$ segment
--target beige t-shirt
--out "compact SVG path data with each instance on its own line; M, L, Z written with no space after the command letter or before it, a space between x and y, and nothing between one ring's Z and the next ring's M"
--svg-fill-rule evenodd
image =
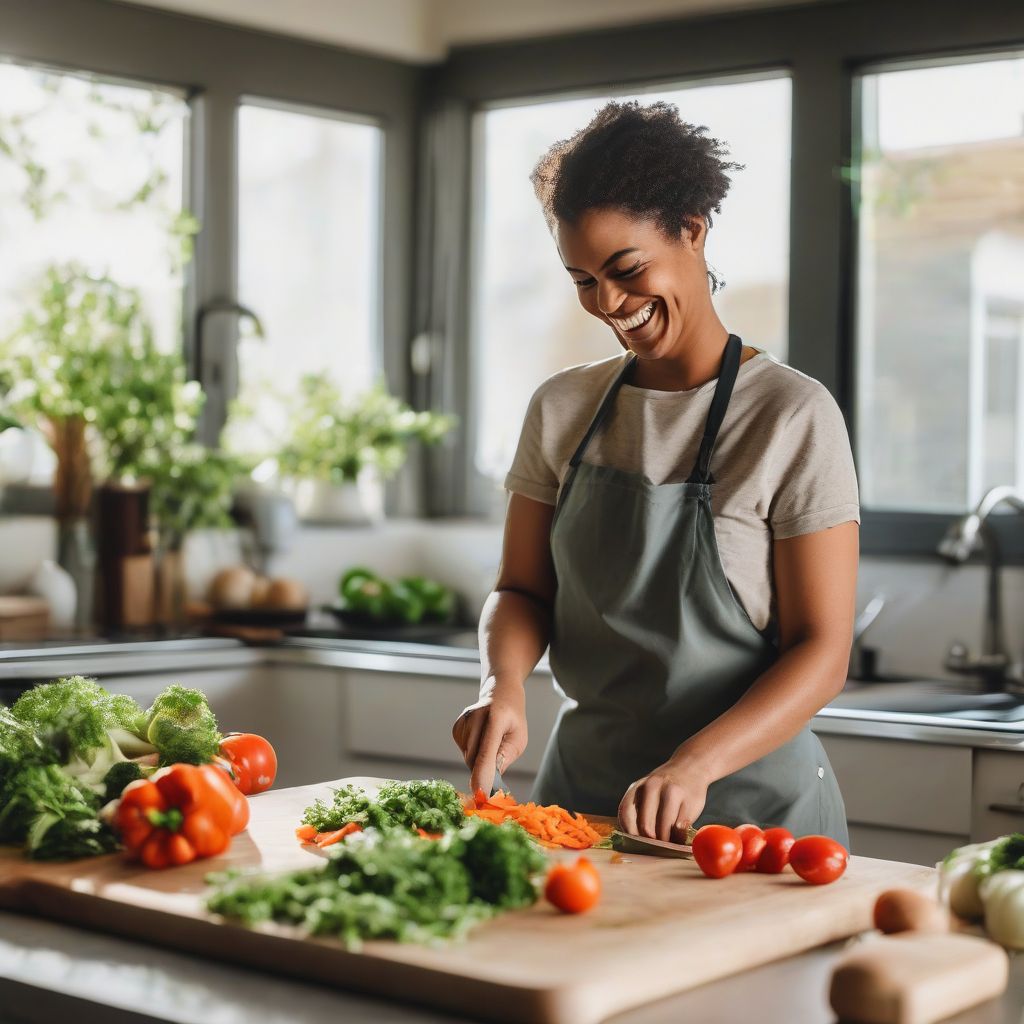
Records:
M841 412L828 390L819 382L760 350L740 365L732 396L711 460L713 520L721 558L729 582L755 626L763 630L776 621L770 541L820 531L850 520L860 523L858 486L848 434ZM644 475L654 484L686 480L693 468L717 379L687 391L659 391L623 384L606 421L590 443L583 461ZM571 457L596 412L603 395L623 367L628 352L610 358L568 368L543 381L531 399L505 489L554 505Z

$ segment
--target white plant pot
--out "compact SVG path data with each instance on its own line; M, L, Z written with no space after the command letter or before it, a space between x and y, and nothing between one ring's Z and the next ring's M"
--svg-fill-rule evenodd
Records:
M339 484L317 479L299 479L290 481L288 490L295 504L296 511L300 519L307 521L349 525L366 525L378 522L383 518L383 484L376 472L363 472L358 481Z

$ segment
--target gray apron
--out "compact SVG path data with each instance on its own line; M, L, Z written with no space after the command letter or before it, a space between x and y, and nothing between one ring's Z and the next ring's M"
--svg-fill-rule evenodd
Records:
M713 522L711 454L729 402L740 361L742 340L730 334L694 470L685 482L654 485L642 475L582 462L586 449L606 418L637 357L632 356L609 389L570 462L555 511L550 539L557 583L549 661L557 684L576 705L564 705L543 757L532 799L577 811L614 816L627 787L666 761L681 743L731 708L779 655L775 638L758 630L732 592L719 555ZM844 806L833 771L818 738L805 726L798 735L756 762L710 785L706 805L695 826L711 822L786 827L796 835L826 834L849 846Z

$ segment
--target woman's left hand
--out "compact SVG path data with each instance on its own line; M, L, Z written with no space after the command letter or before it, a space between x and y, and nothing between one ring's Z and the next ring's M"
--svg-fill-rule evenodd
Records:
M687 830L700 815L705 805L709 781L699 769L685 758L676 756L630 786L619 805L618 820L620 829L627 833L644 837L679 843L685 843Z

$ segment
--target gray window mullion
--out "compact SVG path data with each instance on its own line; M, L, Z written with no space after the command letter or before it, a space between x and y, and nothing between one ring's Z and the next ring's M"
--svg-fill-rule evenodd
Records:
M204 443L215 444L226 418L227 408L237 389L237 362L235 348L238 330L236 316L225 313L205 316L202 327L202 352L198 352L197 313L212 302L237 300L237 94L211 89L195 102L195 144L192 165L193 180L198 182L193 210L202 225L196 239L193 278L193 296L188 324L188 347L190 367L194 376L201 381L207 396L200 432Z
M846 194L839 171L846 146L844 109L849 97L841 64L833 55L808 55L793 62L792 72L793 88L790 238L789 345L787 362L823 383L838 399L843 395L846 384L841 358L842 240L845 236Z

